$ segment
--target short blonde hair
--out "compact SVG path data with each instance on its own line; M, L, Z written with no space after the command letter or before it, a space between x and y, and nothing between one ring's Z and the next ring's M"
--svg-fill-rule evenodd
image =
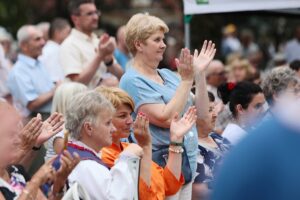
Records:
M67 106L72 100L75 95L80 92L86 91L88 90L87 86L86 86L83 84L75 82L68 82L61 84L56 90L53 99L51 113L57 112L62 114L65 115L66 113L66 108Z
M126 26L125 37L125 41L128 48L130 52L134 55L136 54L135 42L138 41L144 42L147 39L153 34L157 31L161 30L165 33L169 31L169 29L165 22L163 21L159 18L148 14L146 14L140 13L133 15L128 22Z
M115 109L118 109L121 105L125 105L129 106L132 110L133 112L134 108L134 103L133 99L129 96L130 95L121 89L116 87L106 87L100 86L95 89L95 90L100 93L105 97L111 102Z

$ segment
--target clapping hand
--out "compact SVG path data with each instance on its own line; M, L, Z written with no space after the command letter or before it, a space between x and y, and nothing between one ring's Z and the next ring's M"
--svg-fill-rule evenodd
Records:
M146 116L145 114L141 113L140 112L137 116L133 126L134 130L134 135L137 140L138 144L142 147L148 146L151 145L151 137L149 129L149 120Z
M184 135L190 130L195 123L197 118L196 113L196 108L193 106L191 106L183 116L180 120L178 114L176 114L173 118L171 122L170 129L170 141L175 142L179 142L180 144L183 140Z
M25 125L27 126L23 127L20 133L20 149L24 151L26 151L31 150L40 134L42 133L42 128L43 124L41 118L41 116L38 116L33 118Z
M56 172L53 166L52 165L54 161L57 157L57 156L54 157L45 162L33 176L31 180L32 182L36 182L38 185L42 185L46 183L50 183L50 184L54 182L56 177Z
M200 72L200 73L206 70L208 66L214 57L216 52L215 45L212 41L207 42L206 40L205 40L202 46L200 53L198 53L198 50L195 50L194 53L193 65L194 65L196 72Z
M177 69L179 74L180 74L182 80L185 81L193 81L194 77L193 57L190 53L190 50L186 48L184 48L183 50L182 48L179 59L176 58L175 60Z
M110 37L109 35L105 33L100 38L99 44L98 47L98 55L103 59L107 57L113 55L113 53L116 47L116 42L114 37Z
M56 174L56 178L54 182L53 191L56 192L63 188L65 184L68 177L80 161L80 156L76 153L73 154L73 156L66 150L64 150L60 158L60 167L57 171Z
M63 130L63 126L64 122L62 114L56 113L56 112L52 114L51 115L48 119L44 121L42 127L42 131L40 135L38 137L36 141L36 146L40 146L50 138L56 134ZM39 114L38 117L40 116Z

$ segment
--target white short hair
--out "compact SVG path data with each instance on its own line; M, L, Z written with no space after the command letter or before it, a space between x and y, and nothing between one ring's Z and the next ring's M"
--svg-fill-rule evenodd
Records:
M72 100L67 107L66 114L66 119L65 128L70 131L71 137L76 140L80 139L81 130L84 123L88 121L95 125L97 121L97 118L100 112L110 112L114 113L115 109L109 100L108 100L102 95L98 92L93 90L91 91L87 91L81 92L74 96Z
M22 25L24 26L20 27L17 33L18 46L19 45L20 47L20 44L26 41L30 38L30 29L33 30L31 29L36 29L36 26L32 25Z

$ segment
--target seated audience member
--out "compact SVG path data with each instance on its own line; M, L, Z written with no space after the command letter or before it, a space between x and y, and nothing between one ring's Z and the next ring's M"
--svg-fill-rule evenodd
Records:
M183 136L187 133L194 123L196 118L195 112L196 112L194 108L189 109L182 119L173 119L170 126L170 142L171 140L168 159L166 167L162 168L152 161L152 148L151 137L149 129L149 120L144 114L140 113L134 123L131 114L134 109L134 103L131 97L124 91L118 88L110 88L99 87L96 90L106 97L111 102L115 108L116 112L112 120L113 124L117 130L112 134L113 142L111 146L103 148L101 152L103 161L110 166L113 166L115 161L123 149L127 147L129 143L120 142L120 139L128 137L133 124L133 131L138 143L144 150L144 154L141 163L141 167L145 166L145 170L140 173L140 179L139 192L140 200L152 199L163 200L167 196L175 194L180 188L184 182L181 172L182 147L180 145L183 141Z
M224 65L221 61L217 60L213 60L209 65L206 72L207 90L211 92L215 97L216 98L216 102L221 102L221 98L220 100L217 96L217 90L218 86L225 82L226 82L225 72Z
M229 72L231 77L229 81L233 82L237 82L246 81L251 77L255 70L251 65L247 59L236 59L230 64L229 68L230 72Z
M223 154L227 152L230 147L230 143L227 139L223 138L220 134L214 133L215 123L217 116L215 105L215 99L212 93L208 92L208 96L204 97L209 99L209 103L202 108L206 114L202 115L206 117L198 117L197 121L198 141L198 148L199 150L197 168L197 175L193 184L193 195L192 199L198 200L203 199L207 199L208 194L209 195L211 184L214 180L214 175L220 164L223 158ZM202 100L205 101L207 104L207 100Z
M70 103L75 95L80 92L87 91L87 87L83 84L75 82L66 82L68 83L63 83L59 86L55 92L53 99L53 101L51 113L56 113L54 112L61 113L65 118L67 104L68 105ZM61 132L57 134L48 140L46 144L47 151L46 153L45 160L47 160L56 155L61 153L63 149L64 143L64 133L62 130Z
M211 199L214 200L293 200L300 199L300 191L298 185L300 185L300 159L299 155L300 147L300 128L299 124L300 112L300 105L299 96L292 96L287 93L277 94L276 108L269 120L264 120L260 126L246 136L246 138L238 144L228 153L216 178Z
M262 84L263 91L270 108L268 114L271 115L272 113L272 108L275 107L278 102L280 102L280 99L278 98L281 94L285 94L287 96L299 96L300 88L300 81L295 71L292 70L287 67L277 67L279 68L274 68L265 78Z
M254 124L262 115L264 111L265 98L261 88L257 85L253 83L243 81L238 83L226 83L221 85L218 89L218 93L224 104L229 103L229 108L233 116L235 121L227 125L222 135L222 136L230 141L234 145L239 142L239 140L245 136L248 129L252 128Z
M46 119L50 114L52 102L52 98L54 94L56 87L53 83L48 73L44 67L37 58L42 54L42 49L46 41L43 38L42 32L38 30L35 26L31 25L24 25L19 29L17 34L18 42L21 52L18 56L18 59L14 66L10 72L8 78L7 84L10 91L13 97L13 100L16 106L20 105L20 110L24 112L23 114L26 116L31 113L31 117L36 116L37 113L41 113L43 118Z
M81 160L77 166L72 172L68 178L69 182L71 186L74 182L79 182L88 193L91 199L91 200L102 199L112 200L117 199L132 200L137 196L137 192L138 164L139 160L143 153L143 149L136 144L130 144L120 155L114 166L110 169L105 165L98 154L103 147L111 146L112 142L112 134L115 130L112 120L115 110L110 102L96 91L88 91L77 94L69 104L66 111L66 119L65 128L69 131L73 141L67 144L67 149L71 152L76 152L80 155Z
M296 72L298 77L300 78L300 60L296 60L294 61L289 64L290 68Z
M61 166L56 172L52 166L53 159L44 164L32 177L30 180L21 164L32 155L32 149L37 144L46 140L50 136L52 135L52 131L46 132L52 129L58 131L62 124L54 121L48 124L42 123L40 116L33 118L23 129L20 116L13 107L6 103L0 102L0 114L1 118L0 127L0 149L0 200L9 199L18 200L41 199L48 199L41 191L40 188L44 183L54 183L52 189L49 194L49 199L61 199L61 192L65 185L68 175L79 162L79 157L75 153L73 158L69 152L65 151L60 160Z

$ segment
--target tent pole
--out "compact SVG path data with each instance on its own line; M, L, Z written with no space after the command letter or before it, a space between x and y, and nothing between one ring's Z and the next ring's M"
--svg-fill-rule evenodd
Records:
M191 43L190 36L191 36L190 33L190 22L192 18L192 15L184 15L184 24L185 36L184 34L185 42L185 47L190 49L191 46L190 41Z

